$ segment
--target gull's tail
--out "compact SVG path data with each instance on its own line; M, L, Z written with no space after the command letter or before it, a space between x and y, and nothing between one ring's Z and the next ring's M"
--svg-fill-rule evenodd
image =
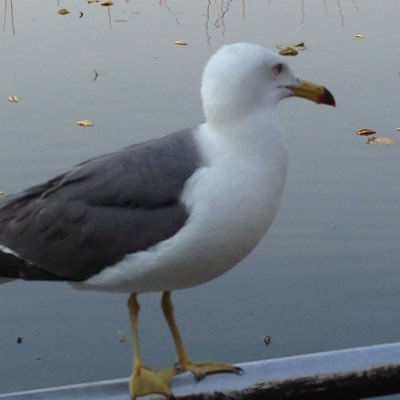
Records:
M25 260L12 250L5 246L0 244L0 284L9 282L10 281L18 279L29 280L46 280L44 281L53 280L64 281L68 279L55 275L40 268L26 260Z

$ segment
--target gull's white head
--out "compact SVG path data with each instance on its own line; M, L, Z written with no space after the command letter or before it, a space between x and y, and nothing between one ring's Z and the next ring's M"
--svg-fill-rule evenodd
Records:
M297 96L309 99L319 103L334 105L334 99L328 90L319 85L300 80L293 74L283 58L277 54L257 44L245 43L237 43L224 46L211 57L204 70L201 90L204 112L208 123L219 123L229 121L233 122L242 117L264 110L275 108L279 101L290 96Z

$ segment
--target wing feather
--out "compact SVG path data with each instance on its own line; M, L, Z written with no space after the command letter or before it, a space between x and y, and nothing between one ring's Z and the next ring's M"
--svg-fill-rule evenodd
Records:
M24 261L24 271L18 275L26 279L45 279L46 274L68 280L84 280L123 259L126 255L146 249L174 235L185 223L189 213L179 199L186 181L201 163L191 130L184 130L164 137L128 147L117 152L101 156L87 161L43 184L32 187L18 195L14 195L4 200L0 209L0 243L13 251ZM32 277L30 278L28 265L32 265Z

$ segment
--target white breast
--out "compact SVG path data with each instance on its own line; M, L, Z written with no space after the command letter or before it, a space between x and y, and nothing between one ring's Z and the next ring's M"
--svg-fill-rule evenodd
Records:
M234 266L254 248L267 230L275 215L280 201L286 174L287 156L286 148L280 134L269 138L264 132L257 133L257 138L246 137L246 141L231 140L225 136L216 136L209 131L204 124L196 132L198 144L209 165L199 169L188 181L181 198L190 212L189 220L179 232L169 239L149 249L125 257L119 264L106 269L77 287L79 288L136 292L175 290L197 285L219 276Z

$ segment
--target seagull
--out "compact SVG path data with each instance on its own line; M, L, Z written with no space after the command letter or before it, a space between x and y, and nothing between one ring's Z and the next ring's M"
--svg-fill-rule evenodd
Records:
M178 368L152 369L144 365L141 357L138 334L139 294L146 292L162 292L161 307L171 332L176 349L179 369L189 371L198 379L214 373L241 373L237 366L216 362L192 362L186 350L175 319L171 292L201 284L218 277L236 265L255 248L270 226L278 209L286 177L288 160L287 148L276 109L281 100L294 96L308 99L317 103L335 106L334 97L324 86L297 78L282 57L260 45L248 43L237 43L223 46L208 61L202 77L201 92L205 123L87 160L46 182L2 199L0 205L0 283L18 279L30 280L67 281L77 289L122 292L129 293L128 306L132 331L134 356L129 388L131 399L155 393L172 397L172 381Z

